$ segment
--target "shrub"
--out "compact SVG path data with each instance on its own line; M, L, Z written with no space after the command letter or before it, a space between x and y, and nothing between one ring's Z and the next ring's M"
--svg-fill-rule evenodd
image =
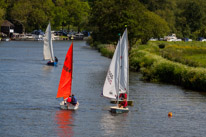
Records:
M150 81L157 81L179 85L180 85L186 88L193 89L201 91L206 91L206 69L202 68L199 68L191 67L178 63L170 61L159 56L154 54L152 54L146 51L141 51L135 50L136 54L141 54L142 56L133 57L135 54L133 50L132 62L131 65L137 65L135 66L129 66L135 68L139 67L144 79Z

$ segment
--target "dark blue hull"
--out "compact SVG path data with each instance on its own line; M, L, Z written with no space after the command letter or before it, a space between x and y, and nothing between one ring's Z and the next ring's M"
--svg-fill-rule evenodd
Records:
M57 62L48 62L47 65L52 66L57 66Z

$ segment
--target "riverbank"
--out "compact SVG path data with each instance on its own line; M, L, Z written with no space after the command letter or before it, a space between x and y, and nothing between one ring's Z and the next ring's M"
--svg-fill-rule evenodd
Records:
M135 71L140 71L143 75L143 79L147 81L158 82L168 83L178 85L188 89L191 89L201 91L206 91L206 51L206 43L202 42L167 42L160 41L156 42L150 42L146 45L136 45L131 48L129 60L130 64L130 70ZM115 47L114 45L98 45L97 48L101 53L104 56L111 58L114 51Z

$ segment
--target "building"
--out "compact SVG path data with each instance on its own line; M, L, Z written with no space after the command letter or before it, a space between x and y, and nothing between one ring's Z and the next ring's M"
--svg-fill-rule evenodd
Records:
M5 20L1 25L1 32L2 32L8 36L6 37L11 37L13 35L14 31L14 25L10 22L7 20Z

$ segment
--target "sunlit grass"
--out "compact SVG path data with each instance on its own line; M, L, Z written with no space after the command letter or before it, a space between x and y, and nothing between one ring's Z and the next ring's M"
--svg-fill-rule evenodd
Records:
M136 46L140 49L138 50L144 50L154 54L159 55L167 59L172 61L177 62L193 67L205 67L206 69L206 42L196 42L198 41L190 42L172 42L159 41L155 42L150 42L146 45ZM164 44L165 46L166 47L162 48L157 47L161 44Z

